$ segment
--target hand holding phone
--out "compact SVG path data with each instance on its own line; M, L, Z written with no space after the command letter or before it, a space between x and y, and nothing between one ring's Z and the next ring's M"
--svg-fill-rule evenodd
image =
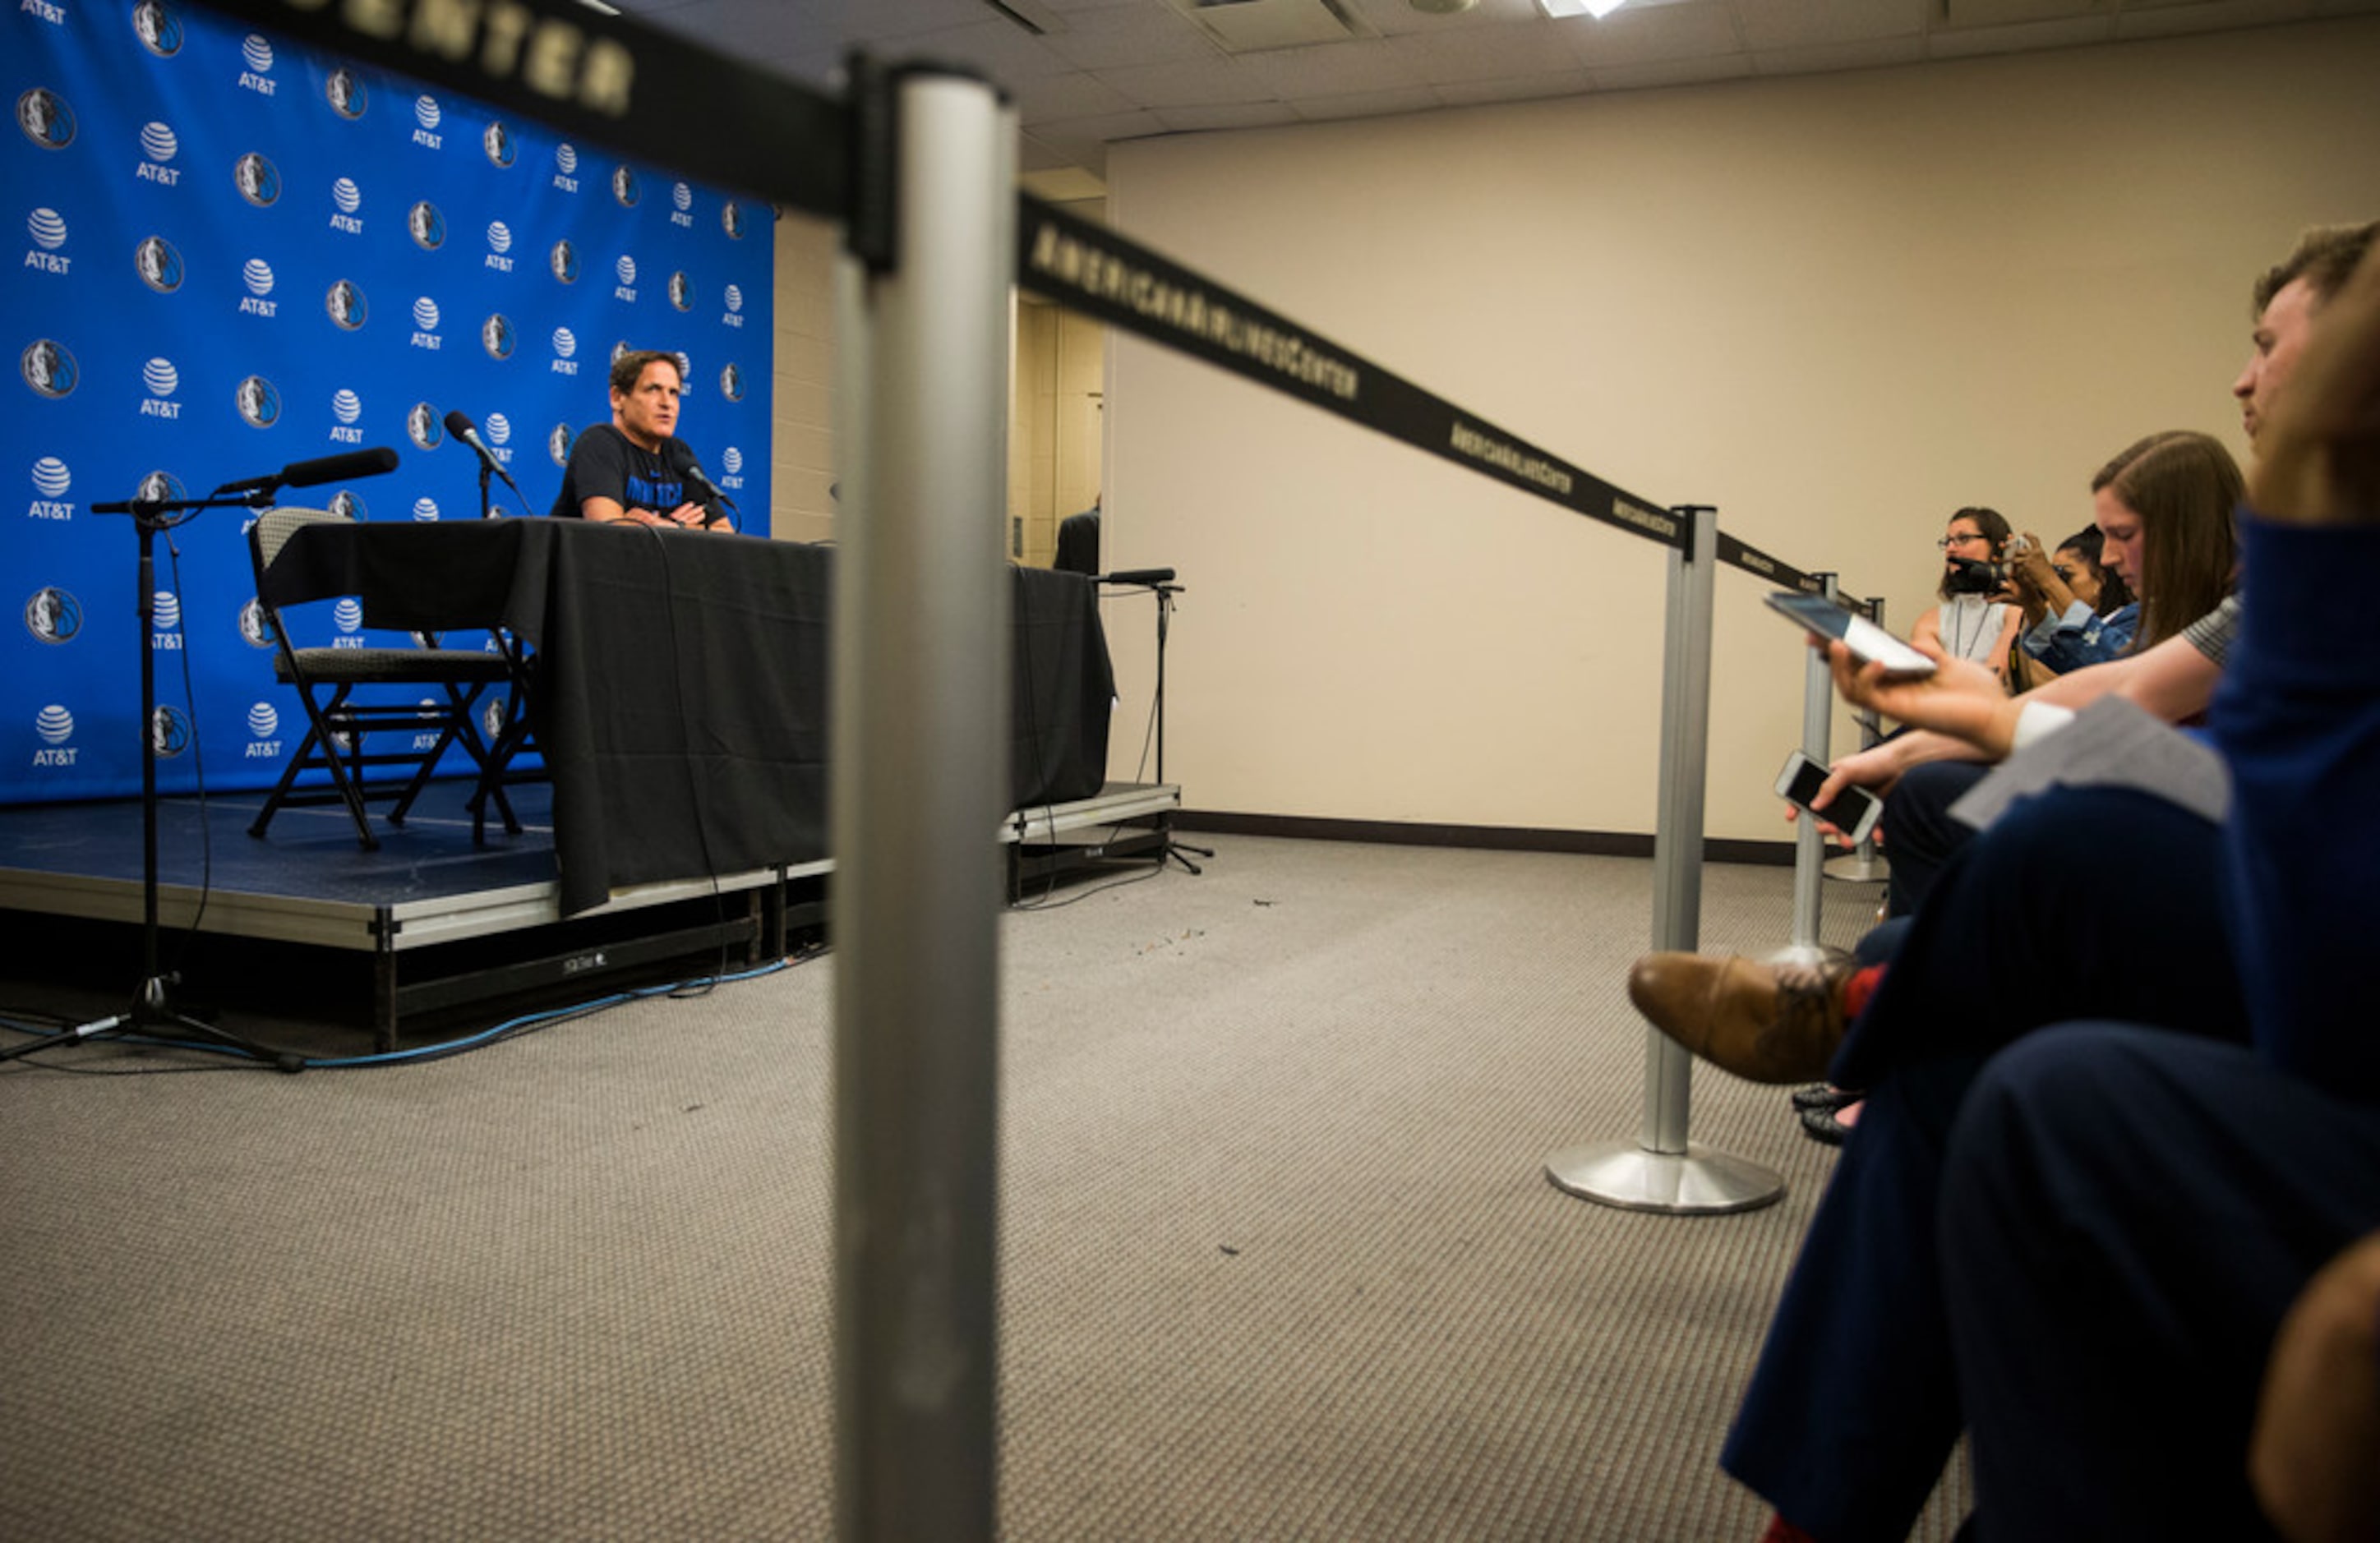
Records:
M1854 659L1863 663L1880 663L1888 675L1914 677L1931 674L1936 670L1936 662L1864 616L1849 611L1824 597L1791 591L1775 591L1766 598L1768 604L1817 637L1844 642Z
M1777 794L1810 816L1838 827L1852 845L1862 842L1872 832L1881 814L1882 799L1856 785L1841 788L1823 811L1812 806L1829 772L1826 767L1796 750L1788 759L1776 784Z

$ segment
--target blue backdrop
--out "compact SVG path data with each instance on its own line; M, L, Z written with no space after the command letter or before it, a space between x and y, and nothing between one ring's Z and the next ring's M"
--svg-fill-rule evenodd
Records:
M161 788L195 787L201 747L210 787L269 786L305 730L295 695L273 682L270 639L256 615L242 508L210 510L158 540L156 620L139 638L133 523L89 506L161 489L176 497L345 450L388 444L402 456L395 473L288 495L380 520L477 517L477 456L441 427L450 408L470 415L541 516L555 494L571 438L608 417L608 360L626 346L668 349L687 367L683 433L756 534L768 533L772 211L561 140L539 125L244 29L205 10L147 0L24 0L6 23L5 79L18 128L0 151L9 206L26 233L21 270L0 301L20 382L0 430L0 488L16 476L18 499L0 499L0 553L23 623L0 632L0 803L122 796L140 787L139 645L156 651ZM351 612L322 618L302 645L369 640ZM499 482L499 512L521 513Z

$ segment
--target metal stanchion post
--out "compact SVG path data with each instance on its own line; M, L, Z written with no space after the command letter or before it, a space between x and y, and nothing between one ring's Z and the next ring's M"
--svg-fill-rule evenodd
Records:
M981 80L919 68L854 80L861 201L869 217L839 276L838 378L852 457L837 526L832 790L835 1002L836 1513L844 1539L989 1539L995 1533L997 934L1003 870L995 833L1007 807L1008 589L1002 548L1009 303L1014 208L1014 117Z
M1822 925L1825 844L1816 820L1805 815L1796 821L1795 871L1791 946L1795 951L1817 950ZM1825 656L1814 649L1805 650L1805 691L1802 753L1823 767L1829 760L1833 703L1832 679ZM1814 574L1829 601L1838 597L1839 586L1836 575Z
M1827 877L1846 881L1881 881L1888 879L1888 862L1880 853L1876 833L1872 831L1849 853L1825 863L1822 869ZM1870 748L1882 739L1879 718L1872 710L1860 715L1862 749ZM1879 596L1867 601L1868 614L1879 626L1886 626L1885 601Z
M1690 547L1670 550L1654 883L1654 948L1689 953L1697 949L1717 533L1716 512L1706 506L1677 510L1689 528ZM1721 1212L1756 1209L1782 1196L1783 1179L1770 1170L1694 1145L1689 1140L1691 1057L1686 1050L1647 1027L1644 1115L1638 1141L1604 1143L1559 1150L1547 1159L1548 1177L1567 1193L1623 1209L1675 1213Z

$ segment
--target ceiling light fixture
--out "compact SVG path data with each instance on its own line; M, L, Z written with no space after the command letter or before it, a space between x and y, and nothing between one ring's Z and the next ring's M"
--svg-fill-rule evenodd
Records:
M1626 0L1536 0L1536 6L1544 16L1556 18L1575 17L1584 14L1600 19L1618 10Z
M1440 15L1454 14L1473 8L1478 0L1408 0L1411 7L1419 12Z

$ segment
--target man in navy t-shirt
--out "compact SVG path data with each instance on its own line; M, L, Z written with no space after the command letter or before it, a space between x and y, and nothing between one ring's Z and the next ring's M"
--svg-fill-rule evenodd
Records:
M691 448L674 436L684 385L676 359L667 353L641 350L623 353L611 371L612 422L589 428L572 446L560 492L549 514L555 517L580 517L598 522L732 529L727 515L713 499L696 499L704 483Z

